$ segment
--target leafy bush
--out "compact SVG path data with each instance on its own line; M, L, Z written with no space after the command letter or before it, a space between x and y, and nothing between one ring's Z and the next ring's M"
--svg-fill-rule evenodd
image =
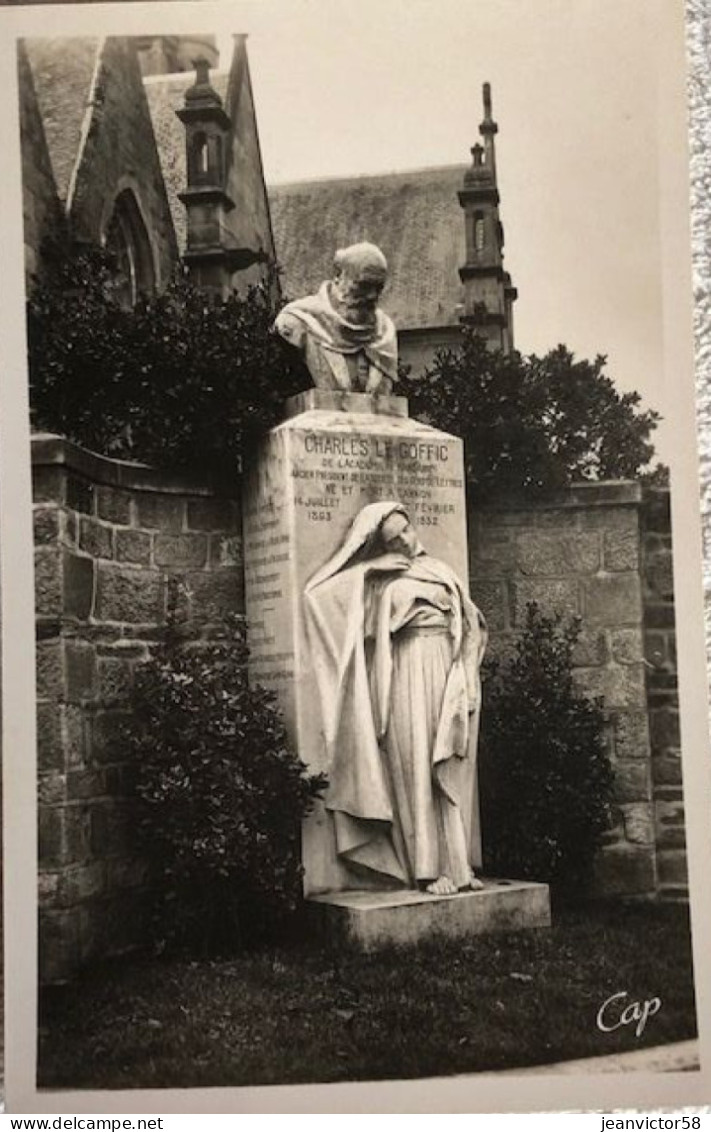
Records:
M605 739L605 721L601 701L588 698L577 689L573 675L573 650L581 629L579 619L564 623L560 616L546 617L534 603L528 606L526 623L509 663L489 663L484 685L480 774L483 845L486 871L492 874L548 882L557 896L574 896L588 884L603 832L609 827L613 777Z
M132 310L121 305L112 258L108 253L91 247L69 253L65 245L45 248L43 276L37 281L28 303L28 351L34 427L59 433L84 446L114 457L188 469L222 478L234 476L254 441L280 418L284 399L310 383L293 355L270 329L275 315L272 283L253 287L244 298L235 294L225 301L196 289L185 274L179 274L161 295L141 298Z
M639 412L640 397L636 392L620 394L604 371L605 357L597 357L594 362L579 361L562 345L542 358L492 351L474 330L463 329L460 349L442 349L420 379L402 373L397 391L409 398L411 415L464 438L467 481L477 498L490 498L498 493L553 491L583 479L634 478L651 460L654 451L649 439L660 418L655 411Z
M283 920L297 906L301 880L300 823L326 782L321 776L312 776L291 749L272 694L247 682L247 653L242 622L236 617L228 622L224 638L202 646L181 645L173 629L151 660L139 667L126 738L136 767L138 795L141 801L140 833L143 848L152 867L156 898L155 932L158 941L208 951L250 941Z

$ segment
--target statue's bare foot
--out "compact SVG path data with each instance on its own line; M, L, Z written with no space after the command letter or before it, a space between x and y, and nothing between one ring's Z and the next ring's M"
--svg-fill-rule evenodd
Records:
M474 891L484 889L484 884L475 874L473 868L470 872L469 884L469 888Z
M426 892L433 895L442 896L453 895L457 893L457 887L448 876L442 875L426 886Z

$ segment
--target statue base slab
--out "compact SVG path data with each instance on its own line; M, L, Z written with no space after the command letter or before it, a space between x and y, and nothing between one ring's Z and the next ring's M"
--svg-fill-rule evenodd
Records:
M410 890L369 891L363 890L332 892L311 896L306 902L312 919L329 944L348 945L363 951L374 951L384 947L414 945L432 937L459 938L488 933L551 927L549 887L535 882L483 879L484 888L443 897Z
M295 395L287 400L285 406L285 417L290 418L314 410L342 412L408 418L408 403L406 398L399 396L360 393L349 391L335 391L312 388Z

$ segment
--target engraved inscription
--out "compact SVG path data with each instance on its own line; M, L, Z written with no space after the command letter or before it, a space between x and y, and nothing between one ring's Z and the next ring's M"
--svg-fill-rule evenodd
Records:
M301 460L292 467L291 476L296 482L295 505L305 511L306 521L314 523L327 523L364 502L396 496L408 507L413 524L422 527L439 527L443 517L457 515L463 496L463 479L451 472L450 443L440 440L420 440L306 432L301 437Z
M248 620L248 639L250 651L250 674L254 680L276 690L294 680L294 656L288 624L288 604L289 534L285 531L283 493L277 497L260 478L252 483L245 507L245 584Z
M313 682L303 644L301 593L317 567L331 555L354 517L367 503L396 498L403 503L427 550L445 559L459 572L466 571L465 511L460 441L431 433L414 422L412 431L396 431L390 423L370 431L362 419L351 415L347 428L345 418L311 427L299 427L298 422L266 441L259 468L251 480L245 499L245 580L252 679L276 691L295 738L303 739L311 713Z

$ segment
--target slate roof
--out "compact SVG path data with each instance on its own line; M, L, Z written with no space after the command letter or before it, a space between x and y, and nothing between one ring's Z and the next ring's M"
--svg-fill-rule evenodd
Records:
M95 37L33 38L24 41L45 133L52 170L60 200L66 202L73 172L79 151L85 117L90 106L91 87L101 40Z
M465 261L464 217L457 196L466 166L459 165L345 179L320 180L269 187L269 194L277 257L283 269L282 284L286 296L297 297L313 292L331 272L335 248L367 239L382 248L391 269L381 304L400 329L458 325L463 294L457 270Z
M176 110L184 106L185 90L195 83L194 71L183 74L143 79L150 112L165 185L179 249L181 253L185 250L187 238L187 215L185 207L178 197L178 193L185 190L187 182L185 128L176 115ZM228 73L210 71L210 83L225 102L228 83Z

